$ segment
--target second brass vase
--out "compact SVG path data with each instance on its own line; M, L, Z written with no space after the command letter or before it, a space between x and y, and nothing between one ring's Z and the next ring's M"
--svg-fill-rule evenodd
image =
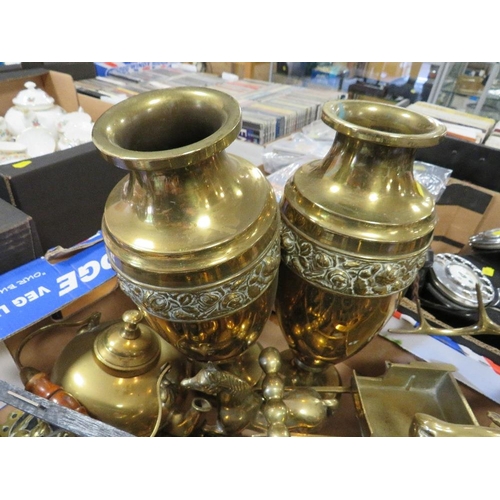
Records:
M102 230L110 262L117 273L121 288L136 304L155 331L191 360L202 362L229 362L244 354L257 340L271 312L275 296L280 258L279 241L280 216L272 187L259 169L242 158L229 154L225 150L237 137L241 127L241 112L238 102L228 94L208 88L183 87L148 92L127 99L106 111L94 125L93 141L104 157L115 166L129 170L129 174L111 192L104 211Z
M281 237L282 261L276 307L279 321L293 355L291 360L307 372L320 372L358 352L377 334L392 315L402 294L413 281L426 260L426 252L431 242L436 220L433 197L413 178L413 164L417 148L435 145L444 136L445 128L433 119L392 105L366 101L344 100L325 103L322 120L337 131L335 140L326 158L303 165L287 183L281 203L282 233Z

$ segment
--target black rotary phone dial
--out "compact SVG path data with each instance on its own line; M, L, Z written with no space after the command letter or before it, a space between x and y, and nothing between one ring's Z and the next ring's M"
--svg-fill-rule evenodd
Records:
M500 229L494 229L477 234L470 238L470 250L464 255L459 255L446 253L436 254L430 252L426 263L420 275L419 282L419 297L422 308L453 328L458 328L475 324L478 318L477 306L476 283L480 283L483 302L489 317L496 323L500 325ZM500 337L491 335L481 335L480 341L500 349Z

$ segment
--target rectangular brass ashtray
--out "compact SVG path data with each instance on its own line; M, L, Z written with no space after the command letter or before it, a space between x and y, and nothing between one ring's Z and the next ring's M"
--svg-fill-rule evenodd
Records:
M352 381L354 402L361 429L362 435L368 437L408 437L411 424L415 414L420 413L429 415L450 423L470 425L479 425L458 384L452 373L456 370L452 365L437 363L414 362L407 365L387 363L386 373L380 377L360 377L354 371Z

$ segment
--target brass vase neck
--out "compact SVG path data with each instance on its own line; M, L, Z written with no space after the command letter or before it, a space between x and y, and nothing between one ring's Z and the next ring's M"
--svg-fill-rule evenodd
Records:
M391 186L390 182L397 182L397 189L401 194L401 190L414 190L413 167L416 150L412 148L389 146L338 133L334 144L324 162L325 178L340 185L348 185L359 190L368 190L372 192L376 190L389 190L396 186ZM383 182L384 186L379 185Z

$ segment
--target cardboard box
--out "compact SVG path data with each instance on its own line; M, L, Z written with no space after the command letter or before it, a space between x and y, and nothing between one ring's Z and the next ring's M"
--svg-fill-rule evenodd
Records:
M55 246L70 247L96 233L100 228L105 202L111 190L126 173L105 161L92 143L87 143L73 148L33 158L29 160L0 166L0 198L8 202L32 218L36 226L43 252ZM77 94L72 76L62 73L37 69L10 73L4 78L0 79L0 115L8 110L12 105L12 100L23 87L25 82L32 81L54 98L56 102L68 112L77 111L80 106L95 120L112 105L101 100Z
M500 227L500 193L463 181L454 178L450 178L448 185L436 206L438 219L431 247L435 253L466 253L469 249L469 238L479 232Z
M42 89L48 94L55 99L55 103L59 105L67 112L77 111L79 104L77 95L74 84L74 81L71 75L42 69L34 69L30 70L18 71L3 74L0 79L0 116L4 116L8 109L13 106L12 101L20 91L25 89L24 84L29 81L34 82L38 88Z
M106 162L92 143L87 143L73 148L34 158L28 161L0 166L0 197L31 217L35 221L43 252L57 246L70 247L88 238L100 229L105 203L110 192L126 172Z
M14 268L22 265L41 256L42 252L40 241L38 235L33 219L5 201L0 199L0 275Z
M445 137L438 145L431 147L417 149L416 158L418 160L436 165L453 170L452 177L488 189L500 192L500 149L492 148L481 144L477 144L449 137Z
M83 107L83 110L91 116L93 122L95 122L106 110L110 108L113 104L84 94L78 93L77 95L79 106Z
M0 276L0 341L20 332L48 317L57 313L59 320L68 317L83 307L83 300L86 305L110 293L117 285L116 275L109 262L101 234L98 233L80 245L81 250L68 258L52 263L42 257L8 272Z
M500 227L500 151L480 144L475 144L446 136L437 146L417 149L416 159L452 170L452 176L445 191L437 204L438 223L435 232L432 248L436 253L464 253L470 250L468 243L470 237L482 231Z

